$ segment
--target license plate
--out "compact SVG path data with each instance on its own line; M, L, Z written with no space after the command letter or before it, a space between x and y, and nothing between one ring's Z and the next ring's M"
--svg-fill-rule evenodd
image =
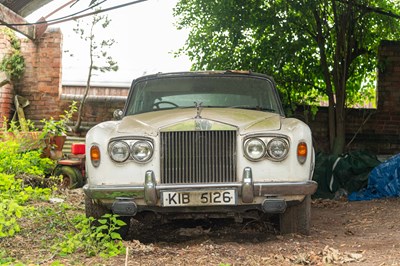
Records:
M161 194L162 205L171 207L176 206L204 206L227 205L236 205L237 198L237 194L235 189L228 189L224 190L211 190L203 191L205 190L197 191L162 191Z

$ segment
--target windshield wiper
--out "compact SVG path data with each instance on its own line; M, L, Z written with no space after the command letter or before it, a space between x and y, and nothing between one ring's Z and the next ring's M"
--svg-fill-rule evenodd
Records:
M276 110L271 108L267 108L258 106L248 106L245 105L241 106L231 106L226 108L233 108L242 109L251 110L264 111L276 113Z

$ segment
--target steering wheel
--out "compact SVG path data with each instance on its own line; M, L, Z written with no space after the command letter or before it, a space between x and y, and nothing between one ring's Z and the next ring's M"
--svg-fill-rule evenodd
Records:
M172 102L168 101L160 101L155 103L152 105L158 109L160 109L160 104L167 104L171 105L175 107L179 107L178 105Z

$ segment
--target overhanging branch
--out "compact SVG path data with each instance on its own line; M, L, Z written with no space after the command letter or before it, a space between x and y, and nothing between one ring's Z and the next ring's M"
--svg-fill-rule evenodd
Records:
M378 7L373 7L360 4L353 2L350 3L348 0L335 0L342 3L355 6L363 10L370 12L372 12L386 16L398 19L400 19L400 15L394 13L383 9Z

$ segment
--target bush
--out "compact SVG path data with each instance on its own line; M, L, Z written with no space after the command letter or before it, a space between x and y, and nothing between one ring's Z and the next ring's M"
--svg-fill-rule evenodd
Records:
M18 177L34 176L44 180L45 176L54 165L54 162L46 158L41 158L41 151L34 151L20 152L20 144L12 140L8 141L0 142L0 237L12 236L21 230L17 220L22 216L25 210L32 209L24 205L28 200L39 199L48 199L52 192L50 188L33 187L24 183L24 179Z
M48 158L41 158L42 150L36 150L22 151L21 144L13 140L6 141L0 142L0 173L11 174L17 175L24 174L39 176L44 176L50 173L55 166L55 162Z
M97 220L91 217L87 218L83 214L67 213L70 205L64 204L44 208L42 203L39 208L35 208L33 203L38 200L48 200L53 193L55 189L43 186L44 181L49 180L49 173L54 166L55 162L47 158L42 158L40 150L21 151L21 144L13 140L0 142L0 238L12 237L21 230L23 220L26 225L30 222L37 223L40 219L41 227L51 229L42 235L54 234L55 238L48 244L55 253L61 256L65 256L69 254L83 252L88 256L99 256L106 258L124 254L125 248L118 230L126 224L115 215L107 214ZM4 251L0 250L0 263L13 263L17 261L10 257L1 258L7 255ZM30 181L35 178L42 181L42 186L32 185Z
M85 252L87 256L94 256L99 255L104 258L116 256L120 254L124 254L125 250L120 234L117 231L123 226L127 224L119 219L117 215L106 214L97 220L92 217L87 218L83 215L75 216L72 221L73 229L65 235L63 241L53 246L53 247L62 257L79 251Z

